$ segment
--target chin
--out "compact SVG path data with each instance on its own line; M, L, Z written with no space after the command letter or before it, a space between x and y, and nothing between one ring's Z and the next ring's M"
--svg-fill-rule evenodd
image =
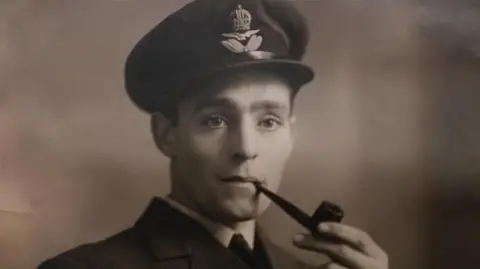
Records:
M252 220L257 218L261 215L260 208L258 202L247 199L243 200L235 200L227 201L222 208L223 214L229 221L234 222L238 222Z
M226 223L236 223L254 220L258 218L259 216L258 214L254 212L250 212L242 211L243 212L235 211L236 212L229 211L224 214L223 222Z

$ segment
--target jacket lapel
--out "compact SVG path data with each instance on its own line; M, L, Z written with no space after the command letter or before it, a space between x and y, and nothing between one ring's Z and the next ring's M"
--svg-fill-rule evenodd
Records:
M159 269L222 269L226 268L233 269L249 269L246 265L221 244L200 225L192 219L169 206L166 202L158 198L154 198L135 225L135 229L139 235L142 242L153 259L152 268Z

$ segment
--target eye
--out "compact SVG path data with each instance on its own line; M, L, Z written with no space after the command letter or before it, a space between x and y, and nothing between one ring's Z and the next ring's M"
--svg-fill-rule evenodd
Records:
M219 115L213 115L209 117L205 122L206 125L211 128L220 128L226 123L226 119L223 117Z
M279 119L275 117L269 117L260 121L259 126L268 130L273 130L277 128L278 126L282 125L282 121Z

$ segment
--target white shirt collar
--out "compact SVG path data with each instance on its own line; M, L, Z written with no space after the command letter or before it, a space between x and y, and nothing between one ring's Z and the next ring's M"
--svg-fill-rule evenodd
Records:
M180 203L174 200L170 197L166 197L165 200L169 205L190 217L197 221L200 224L216 238L223 246L228 247L232 237L236 233L240 233L245 239L251 248L253 249L254 244L255 230L255 220L245 222L238 231L236 231L219 223L213 221L203 216Z

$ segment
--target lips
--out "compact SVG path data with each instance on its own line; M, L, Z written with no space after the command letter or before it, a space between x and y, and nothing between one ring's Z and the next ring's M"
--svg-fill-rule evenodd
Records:
M239 176L235 175L235 176L222 177L221 180L222 182L233 183L256 183L261 182L261 180L255 177L249 176L245 177L243 176Z

